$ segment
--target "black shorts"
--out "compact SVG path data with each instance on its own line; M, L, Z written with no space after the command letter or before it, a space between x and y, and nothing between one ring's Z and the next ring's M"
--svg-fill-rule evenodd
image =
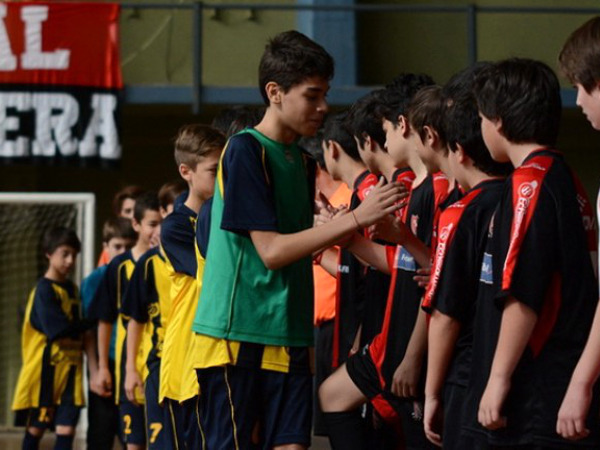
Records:
M460 386L456 384L446 383L444 388L443 405L443 430L442 437L444 450L460 450L471 447L465 447L466 443L462 437L461 431L463 424L463 411L464 401L466 394L466 387Z
M311 438L312 392L312 375L308 373L282 373L273 371L227 365L219 367L197 370L200 387L199 417L208 448L228 450L236 448L245 449L252 448L254 427L259 423L260 427L258 440L261 448L269 448L280 445L295 444L310 446Z
M145 413L143 405L136 405L126 400L120 403L119 407L120 429L123 441L125 444L146 445L146 436Z
M422 403L411 399L403 399L396 396L388 389L383 386L380 376L366 345L361 351L349 357L346 363L346 367L350 378L357 387L370 402L377 413L386 423L394 429L407 449L433 449L437 448L426 439L422 421Z
M33 427L41 429L53 429L57 426L67 426L76 427L78 422L80 413L82 408L74 405L56 405L58 406L33 408L17 412L17 425L24 425L28 427Z
M145 396L146 430L146 434L148 438L148 449L158 449L168 448L163 442L164 428L163 422L164 418L164 408L158 403L159 395L159 383L160 365L157 364L156 367L151 368L150 372L146 380L144 388Z

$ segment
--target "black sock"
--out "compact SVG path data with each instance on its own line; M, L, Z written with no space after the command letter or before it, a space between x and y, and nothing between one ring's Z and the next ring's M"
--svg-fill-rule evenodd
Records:
M330 443L333 450L364 450L366 446L365 423L360 414L360 410L353 410L355 411L343 412L324 413L324 417L327 425Z
M56 437L56 441L55 443L54 450L71 450L73 445L74 437L74 435L63 435L57 434Z
M38 450L39 446L39 442L41 438L41 436L35 436L27 431L26 430L25 435L22 447L23 450Z

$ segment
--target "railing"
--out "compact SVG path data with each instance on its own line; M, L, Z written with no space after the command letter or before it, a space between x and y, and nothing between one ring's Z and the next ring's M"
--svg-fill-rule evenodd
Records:
M466 34L468 63L476 62L478 57L478 42L477 37L478 15L483 13L502 14L591 14L600 14L600 8L528 7L460 5L353 4L344 5L241 3L226 4L203 2L194 2L182 4L152 3L134 3L126 2L121 4L123 9L146 10L187 10L192 12L192 49L193 53L192 76L192 86L180 85L149 86L139 85L126 85L126 101L130 103L146 104L151 103L172 103L191 104L194 112L198 112L204 103L224 104L243 103L262 103L257 88L236 86L225 87L207 86L203 84L202 49L204 11L243 10L249 11L249 17L253 17L258 11L332 12L413 13L449 13L465 15L467 20ZM330 92L329 97L332 104L349 104L375 87L351 85L349 86L334 86ZM568 107L575 107L575 94L573 89L562 89L563 104Z

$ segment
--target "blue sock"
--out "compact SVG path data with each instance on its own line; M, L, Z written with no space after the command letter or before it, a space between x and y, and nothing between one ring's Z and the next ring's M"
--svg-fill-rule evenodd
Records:
M54 450L71 450L73 446L74 436L75 435L63 435L57 434L56 436L56 440L54 448Z
M37 437L27 431L26 430L25 435L22 447L23 450L38 450L39 446L39 442L41 438L41 436Z

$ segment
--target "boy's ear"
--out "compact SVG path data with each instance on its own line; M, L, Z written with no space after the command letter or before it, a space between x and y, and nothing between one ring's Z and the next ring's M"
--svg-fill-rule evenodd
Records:
M407 118L403 115L399 115L398 118L398 125L396 125L400 128L400 132L402 136L402 137L406 138L409 134L410 130L410 125L408 122Z
M331 148L332 153L331 155L333 159L337 161L339 158L342 151L341 147L339 143L333 140L328 140L328 145L330 145L330 150Z
M458 161L461 165L464 165L467 161L469 157L468 156L465 152L463 147L458 143L456 144L457 148L454 152L456 154ZM453 150L448 150L451 151Z
M108 247L108 242L102 242L102 246L103 250L106 250Z
M134 218L132 218L131 221L132 227L136 233L140 233L139 232L141 228L141 224Z
M192 171L190 167L186 164L181 164L179 165L178 170L180 174L180 175L184 180L189 182L191 178L192 174Z
M277 104L281 103L281 97L282 91L280 85L273 81L269 81L265 86L265 91L269 100L269 102L273 104Z
M427 145L431 147L436 147L439 142L439 135L437 131L431 127L427 125L426 124L423 128L423 129L425 133L425 140Z
M374 142L371 136L366 133L363 133L363 143L364 141L363 147L365 151L371 152L375 150L374 146Z

